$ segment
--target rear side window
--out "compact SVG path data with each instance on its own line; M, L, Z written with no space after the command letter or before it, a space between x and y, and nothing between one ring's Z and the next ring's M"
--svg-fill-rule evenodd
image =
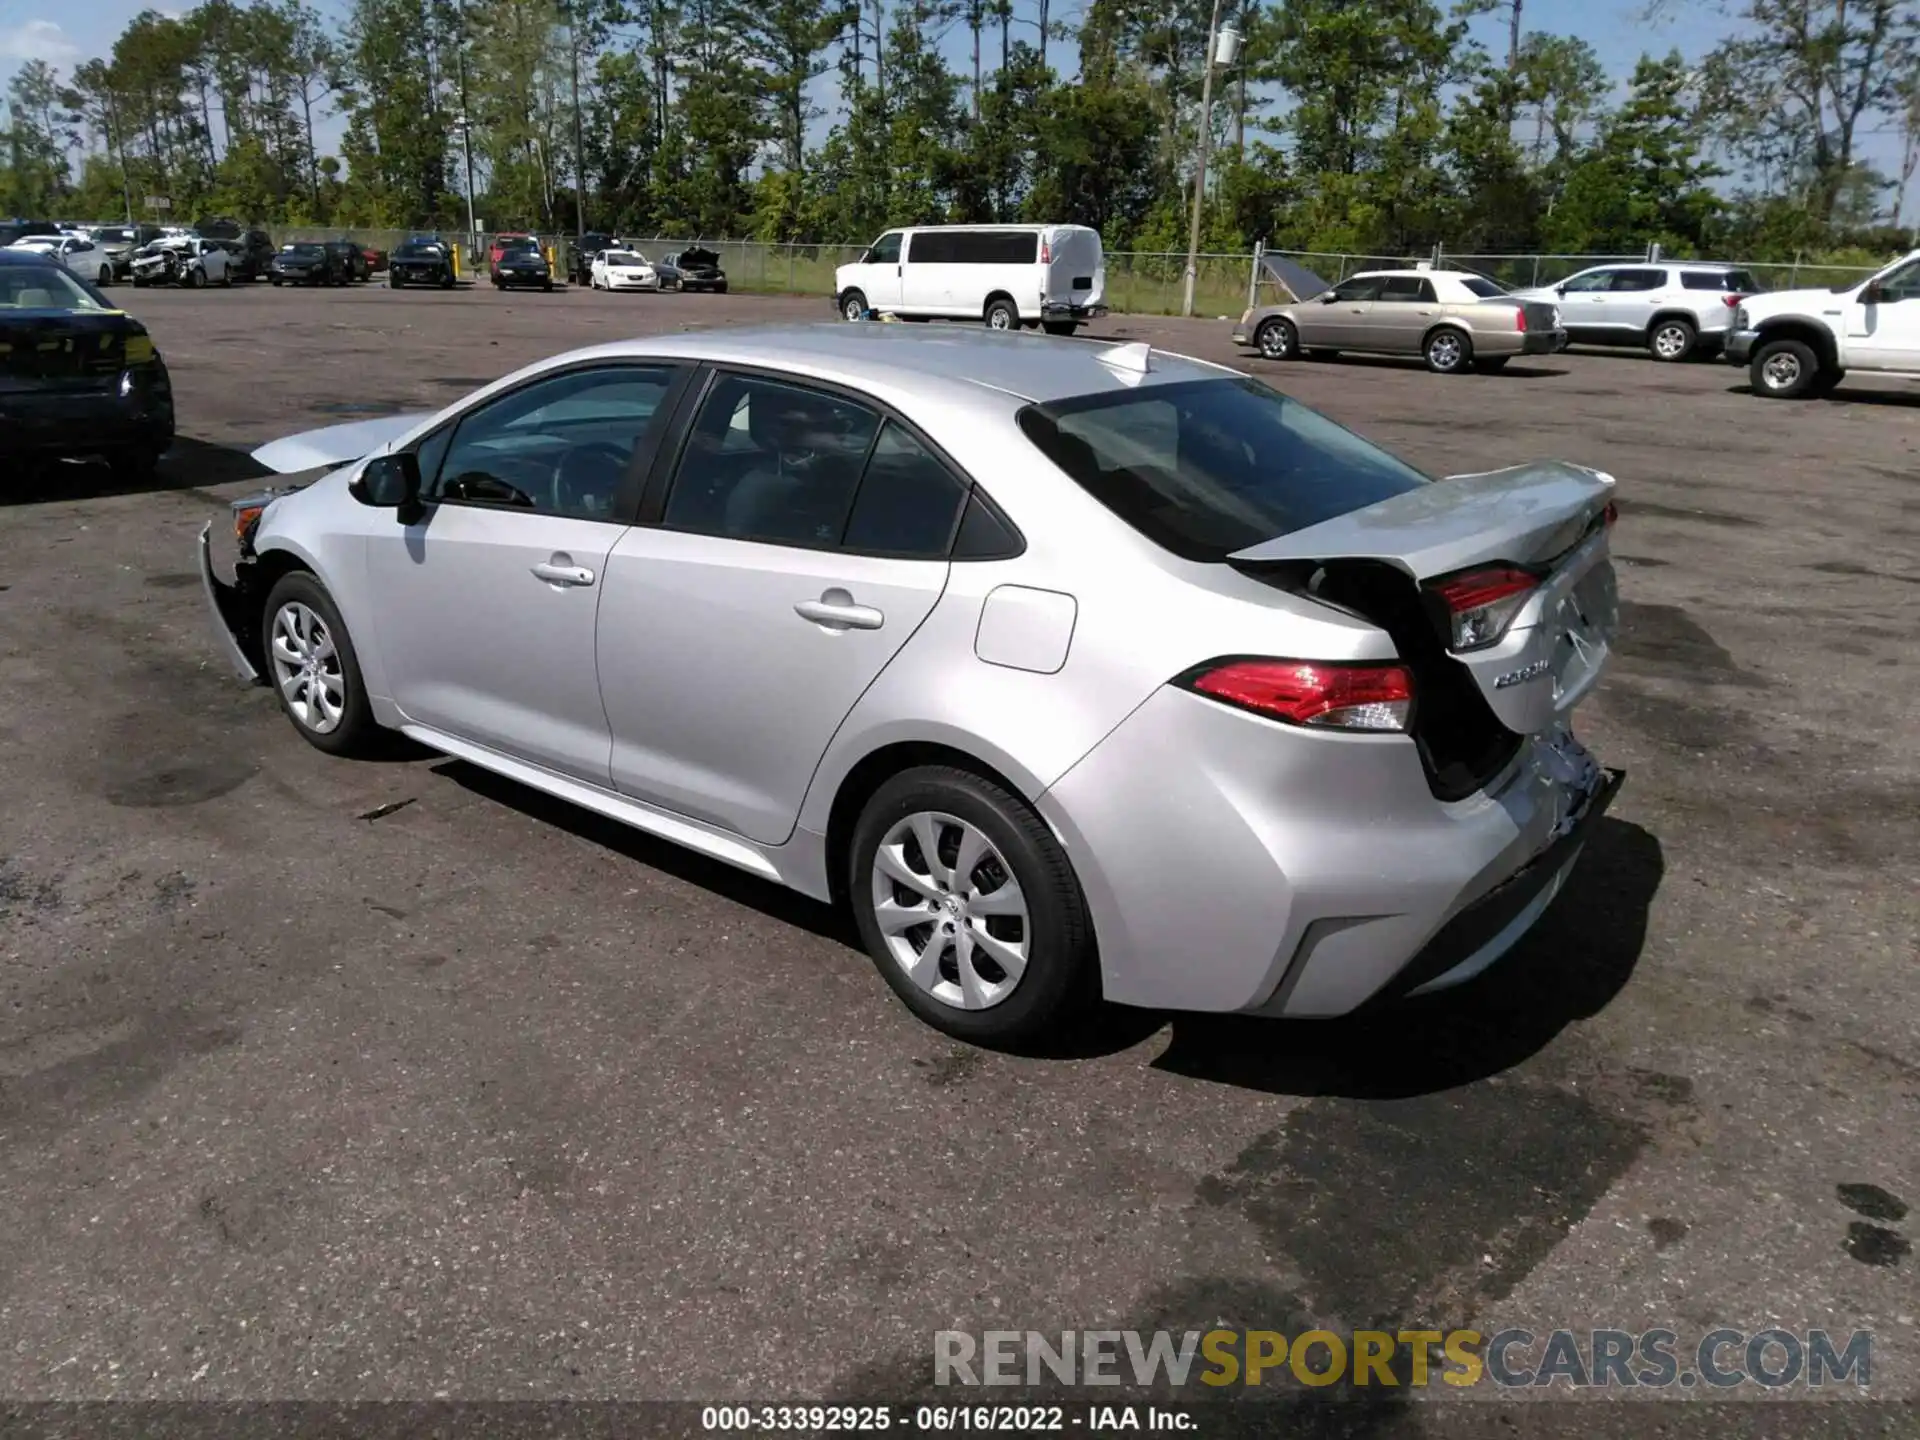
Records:
M988 264L1031 264L1038 258L1038 236L1032 232L942 230L916 232L912 238L908 258L911 263Z
M1681 271L1682 284L1685 289L1723 293L1751 294L1757 292L1759 287L1753 276L1747 271Z
M901 426L888 421L873 446L841 542L846 550L935 559L947 555L968 487Z
M1168 551L1187 559L1217 563L1238 550L1350 513L1429 483L1420 472L1323 416L1254 380L1222 378L1185 382L1026 407L1017 418L1023 433L1055 464L1136 531Z
M1420 301L1432 302L1437 300L1432 282L1420 277L1404 276L1387 277L1378 298L1383 301L1415 302Z
M1471 293L1481 299L1498 297L1507 293L1499 284L1491 280L1476 276L1463 278L1461 284Z
M1629 292L1650 291L1662 288L1667 284L1667 273L1658 269L1626 269L1614 271L1611 287L1612 292Z

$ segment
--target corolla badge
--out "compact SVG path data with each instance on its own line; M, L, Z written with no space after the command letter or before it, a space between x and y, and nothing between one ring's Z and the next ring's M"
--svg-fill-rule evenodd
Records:
M1519 669L1497 677L1493 685L1496 690L1509 688L1523 684L1539 678L1547 673L1550 667L1548 660L1543 658Z

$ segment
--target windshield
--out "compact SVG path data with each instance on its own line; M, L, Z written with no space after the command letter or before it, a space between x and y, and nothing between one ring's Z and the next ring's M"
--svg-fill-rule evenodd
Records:
M0 310L45 309L100 311L113 308L108 302L65 270L49 265L8 265L0 268Z
M325 253L324 247L316 243L292 244L284 247L282 253L295 258L321 258Z
M1250 378L1198 380L1030 406L1017 417L1022 431L1045 455L1115 514L1151 541L1185 559L1218 562L1238 550L1361 509L1429 482L1423 474L1309 408Z
M605 263L609 266L640 266L648 263L643 256L636 252L626 251L610 251L605 254Z
M104 243L131 243L136 237L134 231L125 227L110 227L95 231L95 240Z
M408 242L399 247L397 254L401 258L440 258L444 252L440 245L429 242Z
M1481 298L1492 298L1508 294L1504 287L1493 281L1482 277L1474 276L1463 278L1461 283L1475 296Z

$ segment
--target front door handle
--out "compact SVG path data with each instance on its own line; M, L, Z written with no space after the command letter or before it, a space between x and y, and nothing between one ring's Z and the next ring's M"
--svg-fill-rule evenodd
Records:
M564 557L556 557L554 561L539 563L531 567L531 573L536 577L550 584L558 586L589 586L594 583L595 575L591 569L564 562Z
M857 629L874 630L882 627L885 617L880 610L855 603L851 595L843 589L834 588L825 591L819 599L799 602L794 607L796 613L805 619L833 630Z

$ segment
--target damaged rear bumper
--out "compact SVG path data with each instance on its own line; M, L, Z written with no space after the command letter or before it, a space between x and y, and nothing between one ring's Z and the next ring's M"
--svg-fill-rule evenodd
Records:
M222 653L238 678L250 684L262 683L262 675L244 640L251 630L246 621L246 606L242 590L221 580L216 573L211 555L211 534L213 525L210 520L199 533L198 558L203 590L211 615L215 636Z

